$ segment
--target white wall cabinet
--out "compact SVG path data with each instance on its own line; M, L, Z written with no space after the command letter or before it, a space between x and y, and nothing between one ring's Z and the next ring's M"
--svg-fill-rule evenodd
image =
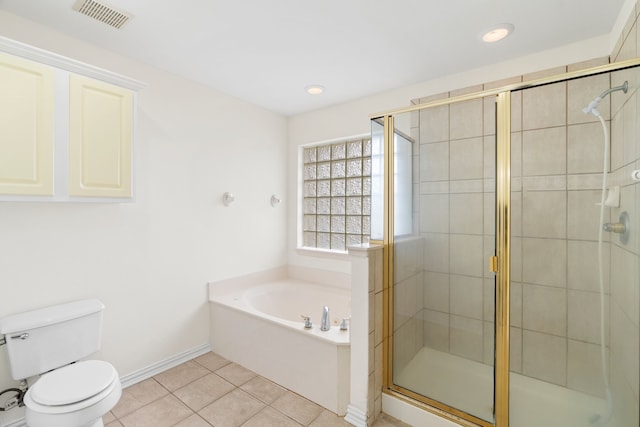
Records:
M53 195L54 127L54 71L49 67L17 57L0 53L0 194Z
M70 124L69 147L69 192L71 196L120 197L132 197L132 143L133 121L133 97L131 91L96 80L74 74L70 76L70 99L69 114Z
M0 135L0 201L133 201L133 146L136 91L145 85L128 78L0 37Z

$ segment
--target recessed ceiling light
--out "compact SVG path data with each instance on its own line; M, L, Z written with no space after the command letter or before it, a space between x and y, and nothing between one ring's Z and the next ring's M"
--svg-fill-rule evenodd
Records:
M505 23L497 25L488 31L481 37L484 42L490 43L499 41L503 39L509 35L514 31L515 27L511 24Z
M306 92L312 95L318 95L323 93L324 89L324 87L320 85L311 85L306 87L305 88Z

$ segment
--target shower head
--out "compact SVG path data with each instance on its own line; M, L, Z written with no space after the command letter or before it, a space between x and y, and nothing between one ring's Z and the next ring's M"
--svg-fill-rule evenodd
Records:
M618 91L622 91L626 94L628 91L628 81L625 81L622 85L605 90L599 97L600 98L604 98L604 97L612 92Z
M596 116L600 116L600 112L597 109L597 107L604 97L608 95L613 92L622 91L626 94L628 90L628 81L625 81L622 85L612 88L608 89L603 92L597 97L589 103L589 105L582 110L586 115L590 113Z

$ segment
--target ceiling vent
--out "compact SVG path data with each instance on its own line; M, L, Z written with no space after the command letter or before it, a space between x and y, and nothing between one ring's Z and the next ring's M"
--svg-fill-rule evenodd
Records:
M87 16L95 19L108 25L118 29L128 22L132 15L115 9L112 7L103 3L93 0L78 0L73 7L73 9Z

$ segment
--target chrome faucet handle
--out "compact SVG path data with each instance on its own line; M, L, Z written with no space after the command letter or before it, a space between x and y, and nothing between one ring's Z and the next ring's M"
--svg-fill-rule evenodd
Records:
M309 316L302 314L301 316L304 321L304 328L306 329L310 329L312 328L312 324L311 319Z
M340 324L340 330L343 331L349 330L348 329L348 325L347 321L350 320L347 318L343 318Z

